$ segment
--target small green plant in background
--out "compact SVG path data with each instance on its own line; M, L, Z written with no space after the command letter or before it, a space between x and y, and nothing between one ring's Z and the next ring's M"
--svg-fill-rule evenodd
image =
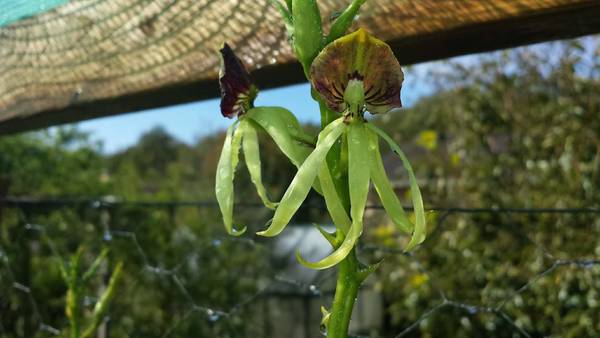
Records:
M84 248L80 247L70 258L69 263L60 261L60 268L61 274L67 286L67 291L65 311L69 322L71 338L84 338L91 337L103 320L111 300L114 295L117 282L120 279L123 262L118 262L111 274L108 285L99 297L96 303L85 328L83 324L85 311L83 307L84 299L84 289L88 286L102 264L106 260L108 253L108 249L104 249L85 272L82 272L81 261Z
M346 338L353 307L360 286L367 276L375 270L379 264L366 265L357 258L355 247L363 231L363 219L370 183L374 185L386 212L400 231L412 235L405 249L410 250L424 241L426 232L424 207L418 185L410 164L398 145L383 131L376 127L365 118L365 112L380 114L395 112L401 107L400 92L404 73L389 46L361 29L349 34L345 34L365 0L355 0L334 20L328 34L324 34L319 9L315 0L286 0L285 4L274 1L283 19L295 53L311 86L311 96L319 105L321 117L321 130L317 136L306 133L291 112L281 107L253 107L258 91L241 61L226 43L221 50L221 112L227 118L238 118L228 129L217 168L215 192L227 231L232 235L241 236L247 229L234 224L234 175L242 149L250 176L264 205L274 211L274 216L267 229L260 231L258 235L272 237L280 233L290 221L312 189L322 195L337 231L333 233L318 229L333 247L333 253L317 262L308 262L297 252L298 261L309 268L323 269L338 265L339 271L334 300L330 310L322 308L323 318L322 323L329 338ZM261 163L257 136L257 132L265 132L298 169L297 173L279 202L270 199L262 182ZM403 209L385 171L379 147L381 138L401 160L408 174L415 217L413 223Z

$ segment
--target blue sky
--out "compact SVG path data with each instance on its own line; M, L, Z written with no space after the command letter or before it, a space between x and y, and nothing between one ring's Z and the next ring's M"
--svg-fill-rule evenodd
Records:
M192 143L202 137L220 130L226 129L233 121L220 116L219 99L212 99L186 104L110 117L101 118L87 121L77 124L81 130L91 133L91 139L102 142L104 153L113 153L134 144L142 134L156 126L161 126L177 138L188 143ZM273 105L282 106L295 113L301 122L319 123L320 116L316 104L310 97L308 83L261 91L255 105L269 106ZM431 88L425 81L420 81L431 67L434 67L440 63L430 63L411 67L406 73L406 77L402 92L402 100L405 106L411 106L418 98L431 92Z

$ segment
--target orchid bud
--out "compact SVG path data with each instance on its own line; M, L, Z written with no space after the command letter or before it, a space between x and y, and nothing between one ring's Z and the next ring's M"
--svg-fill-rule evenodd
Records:
M243 114L253 107L254 101L258 93L258 89L252 81L249 74L241 60L235 54L226 42L225 42L220 50L221 64L219 75L219 80L221 95L221 111L222 115L228 118L232 118Z

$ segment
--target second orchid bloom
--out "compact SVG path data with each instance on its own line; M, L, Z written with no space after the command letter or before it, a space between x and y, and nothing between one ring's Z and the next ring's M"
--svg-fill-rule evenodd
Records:
M320 100L339 116L325 127L315 139L305 133L292 113L280 107L253 107L253 101L257 91L241 62L226 45L222 51L223 60L221 73L222 111L226 117L238 116L238 120L228 130L217 171L216 194L227 230L233 234L240 235L246 229L236 230L233 224L233 179L238 160L238 153L241 146L253 182L261 199L266 206L276 210L268 229L257 233L263 236L275 236L281 232L301 206L312 188L323 195L329 213L336 227L336 235L321 231L334 247L333 253L317 262L309 262L297 255L302 264L315 269L328 268L342 261L352 250L363 231L363 220L370 183L374 186L386 212L401 231L412 235L406 250L412 249L426 238L425 215L420 191L413 171L406 157L392 138L363 118L365 110L373 114L387 113L401 107L400 94L403 78L402 70L388 45L361 30L332 41L314 59L310 67L310 81ZM279 203L270 200L262 183L257 132L266 132L298 169L296 174ZM401 159L409 179L415 216L413 222L407 217L385 171L379 147L379 138L384 140ZM332 174L326 159L333 146L340 143L347 162L346 172L349 201L349 214L336 188Z

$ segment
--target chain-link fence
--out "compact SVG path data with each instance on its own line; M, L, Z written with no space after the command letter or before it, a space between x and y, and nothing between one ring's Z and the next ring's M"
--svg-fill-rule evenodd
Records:
M110 249L109 258L86 287L82 317L85 321L108 282L111 271L118 261L124 261L123 277L116 288L116 295L97 333L101 337L315 337L321 336L319 308L330 304L335 282L335 269L312 271L300 266L293 257L297 247L307 258L316 259L327 254L329 248L304 216L276 239L258 238L250 231L242 237L229 237L224 234L214 202L121 202L106 200L39 200L7 199L2 201L2 240L0 244L0 337L34 337L67 336L70 328L64 312L66 287L60 276L59 266L82 245L86 265L104 248ZM600 337L600 209L429 208L429 237L423 245L411 254L402 251L404 240L388 224L379 206L370 206L359 253L365 262L384 261L377 273L369 279L361 291L350 330L357 337ZM263 207L252 204L238 204L251 231L264 226ZM300 212L322 222L323 205L307 205Z

